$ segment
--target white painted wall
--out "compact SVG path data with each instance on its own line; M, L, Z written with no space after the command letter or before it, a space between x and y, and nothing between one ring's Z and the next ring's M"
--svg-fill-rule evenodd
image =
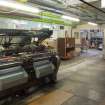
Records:
M88 24L84 24L82 25L78 25L75 29L74 27L73 31L72 35L73 33L73 37L75 32L79 32L80 35L80 30L88 30L95 29L99 29L99 26L93 26Z

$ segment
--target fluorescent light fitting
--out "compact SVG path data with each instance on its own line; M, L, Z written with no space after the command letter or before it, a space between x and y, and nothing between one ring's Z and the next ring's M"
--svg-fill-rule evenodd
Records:
M97 26L97 24L96 23L88 22L89 25Z
M77 18L75 18L68 16L63 15L62 18L65 19L78 22L81 20Z
M101 0L101 8L105 8L105 0Z
M18 10L24 11L32 13L39 13L41 11L39 9L31 6L19 3L14 1L13 3L13 1L5 0L0 0L0 5L1 7L5 7Z
M26 21L20 20L12 20L13 23L18 24L22 24L26 25L28 23Z

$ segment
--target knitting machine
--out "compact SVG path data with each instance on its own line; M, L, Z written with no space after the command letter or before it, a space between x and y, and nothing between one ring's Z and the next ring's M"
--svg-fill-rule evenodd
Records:
M2 98L6 96L8 96L17 92L28 88L34 85L40 81L46 79L46 78L49 79L50 82L56 82L57 78L57 74L60 63L60 60L58 55L54 52L49 51L49 49L45 46L41 44L43 40L47 39L45 38L50 38L50 37L52 34L54 32L48 29L43 29L36 32L31 32L27 30L2 30L4 29L0 30L0 98Z

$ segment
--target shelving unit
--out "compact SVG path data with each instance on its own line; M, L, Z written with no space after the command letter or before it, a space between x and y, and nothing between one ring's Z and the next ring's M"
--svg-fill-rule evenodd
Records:
M74 56L75 46L75 38L70 38L67 37L63 38L58 38L57 42L58 44L58 53L62 59L69 59L73 57Z

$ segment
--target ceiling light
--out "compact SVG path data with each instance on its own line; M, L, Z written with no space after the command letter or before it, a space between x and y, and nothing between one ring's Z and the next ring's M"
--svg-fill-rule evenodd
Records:
M101 0L101 8L105 8L105 0Z
M88 22L89 25L97 26L97 24L96 23Z
M20 20L12 20L13 23L18 24L26 25L28 23L26 21Z
M13 1L1 0L0 1L0 6L9 8L19 10L28 12L33 13L39 13L41 11L37 8L35 8L31 6L19 3L14 1L13 3Z
M77 18L75 18L68 16L63 15L62 18L65 19L73 21L75 21L79 22L81 20Z

